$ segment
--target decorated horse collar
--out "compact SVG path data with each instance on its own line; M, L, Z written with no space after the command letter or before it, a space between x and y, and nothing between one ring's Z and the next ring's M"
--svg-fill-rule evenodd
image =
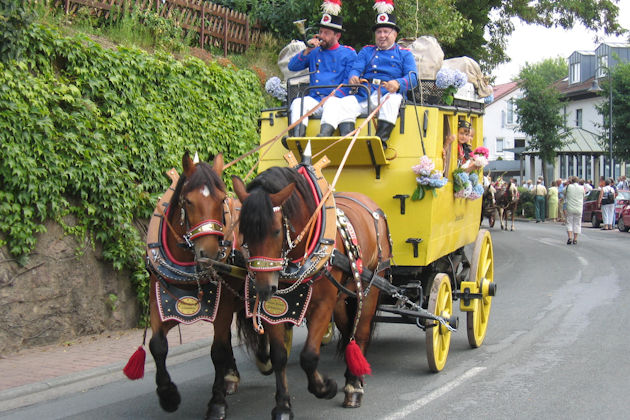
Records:
M254 274L258 271L278 271L281 281L301 283L306 282L325 267L334 249L336 232L336 208L333 194L325 194L329 188L328 183L320 171L330 162L326 156L313 165L299 164L290 151L285 157L290 166L297 169L300 174L304 176L313 194L319 209L312 234L307 236L311 240L306 245L306 255L295 260L290 260L288 254L296 246L298 241L291 241L289 221L283 216L283 223L286 236L283 254L282 258L271 258L256 256L251 256L248 260L249 273ZM274 212L281 211L281 208L274 208ZM322 199L324 203L320 206Z

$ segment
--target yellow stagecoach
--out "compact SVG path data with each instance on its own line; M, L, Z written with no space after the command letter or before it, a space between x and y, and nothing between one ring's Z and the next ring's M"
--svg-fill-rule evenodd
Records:
M483 146L483 103L479 101L455 99L454 105L445 105L441 99L441 91L435 87L434 81L421 81L402 104L399 117L388 143L388 153L396 156L387 159L380 140L372 134L375 130L370 121L363 127L346 159L335 187L335 191L356 191L368 195L384 210L389 225L393 247L392 279L383 279L375 285L387 294L379 307L377 321L414 324L427 331L427 352L430 369L438 372L444 367L449 349L451 332L457 328L458 318L453 312L453 300L459 300L460 310L466 312L468 340L472 347L479 347L485 338L492 298L495 293L492 240L488 231L480 229L481 199L455 198L452 179L453 172L457 167L457 141L443 152L445 137L457 131L458 118L469 121L474 131L472 147ZM259 172L273 166L286 166L284 156L290 149L299 161L310 141L314 162L325 154L331 163L321 171L329 183L333 180L353 138L315 137L319 130L319 120L311 117L305 137L289 137L274 143L269 149L261 148ZM425 154L449 181L444 187L428 191L420 201L411 199L417 184L413 168ZM288 120L286 107L263 110L260 120L261 144L287 131ZM464 246L475 243L470 260L464 253ZM362 116L356 121L359 128L367 116Z

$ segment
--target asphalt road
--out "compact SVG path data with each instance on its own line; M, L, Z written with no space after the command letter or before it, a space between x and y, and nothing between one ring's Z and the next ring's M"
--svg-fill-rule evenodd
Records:
M464 314L460 314L461 328L453 336L448 360L443 372L432 374L427 368L424 332L412 326L387 324L378 326L368 357L373 373L367 380L363 406L358 409L342 409L342 391L333 400L318 400L306 391L306 379L299 365L299 353L305 332L303 328L296 329L288 373L296 419L560 419L627 418L630 411L627 391L630 387L628 355L630 336L627 332L630 316L630 280L628 265L630 235L616 231L607 232L585 227L577 245L566 245L564 226L521 222L515 232L503 232L496 228L491 230L494 245L495 275L498 291L493 303L487 336L482 348L470 349L466 338ZM159 407L152 375L136 382L120 381L3 414L0 418L25 419L198 419L204 416L213 377L212 365L209 356L171 366L170 371L182 394L182 404L175 414L164 413ZM258 373L249 356L238 348L237 359L242 379L239 392L229 398L228 416L237 419L269 418L274 401L274 376L264 377ZM322 350L321 369L335 378L342 390L344 366L331 345Z

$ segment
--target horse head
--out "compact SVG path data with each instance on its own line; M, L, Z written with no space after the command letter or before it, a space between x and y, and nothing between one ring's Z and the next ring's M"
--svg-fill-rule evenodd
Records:
M184 236L186 241L193 247L197 263L209 260L218 260L225 257L225 250L223 246L225 202L227 196L225 185L221 178L224 165L222 154L216 156L212 166L205 162L194 163L187 151L182 158L183 171L185 178L178 196L179 203L181 210L181 223L185 225L187 231Z
M249 253L247 266L250 278L254 278L257 296L263 301L268 300L278 290L280 272L284 270L291 256L300 252L300 247L295 248L294 240L306 224L314 207L311 203L297 171L289 168L271 168L259 175L246 187L240 178L233 176L233 183L235 192L242 203L239 226L240 233Z

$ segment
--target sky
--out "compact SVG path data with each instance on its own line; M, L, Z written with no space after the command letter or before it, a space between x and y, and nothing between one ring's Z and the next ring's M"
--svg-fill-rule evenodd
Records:
M567 58L575 51L580 50L593 51L603 41L627 42L627 37L615 37L605 36L603 32L598 34L602 37L600 42L593 41L597 33L587 30L581 25L570 30L564 30L556 28L549 29L532 25L523 25L519 20L515 25L515 29L508 42L506 53L513 60L508 63L500 65L493 71L492 75L496 76L495 85L509 82L517 75L521 67L525 66L526 62L535 63L548 58L562 57ZM630 0L621 0L618 4L620 11L618 21L625 29L630 29Z

